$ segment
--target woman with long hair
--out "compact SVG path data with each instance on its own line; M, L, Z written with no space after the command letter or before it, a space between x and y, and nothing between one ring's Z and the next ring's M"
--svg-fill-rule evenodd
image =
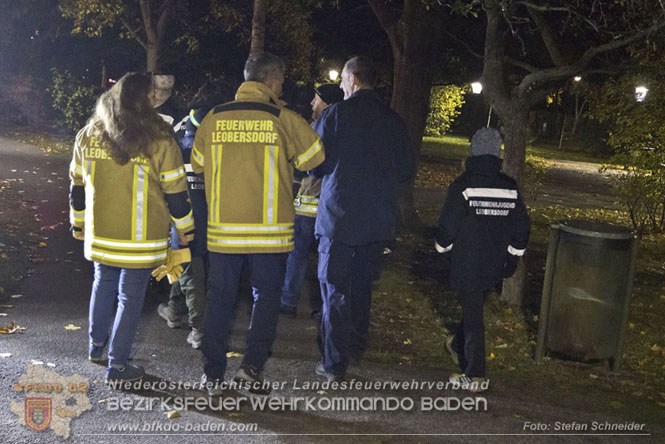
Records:
M153 110L154 94L151 75L142 73L128 73L98 99L95 111L88 123L77 135L70 170L70 220L74 237L84 240L84 256L95 263L89 314L89 361L101 362L105 345L109 343L106 382L113 383L136 380L144 377L143 367L129 363L131 351L152 269L166 262L169 225L172 221L184 243L193 236L194 224L187 191L186 176L181 155L168 124ZM118 303L112 327L116 299Z

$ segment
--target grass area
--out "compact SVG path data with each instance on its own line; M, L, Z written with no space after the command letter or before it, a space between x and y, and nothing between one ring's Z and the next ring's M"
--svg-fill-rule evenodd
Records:
M425 157L441 158L451 160L464 160L468 155L469 140L465 137L449 135L441 137L424 137L421 155ZM527 155L549 160L566 160L593 163L601 165L609 163L609 158L605 157L595 157L587 153L567 149L559 150L558 146L546 144L527 145Z

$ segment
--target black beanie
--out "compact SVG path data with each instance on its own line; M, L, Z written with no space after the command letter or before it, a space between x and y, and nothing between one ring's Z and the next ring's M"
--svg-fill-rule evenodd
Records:
M339 85L332 83L327 84L323 84L315 88L316 93L326 104L330 105L334 104L343 100L344 94Z

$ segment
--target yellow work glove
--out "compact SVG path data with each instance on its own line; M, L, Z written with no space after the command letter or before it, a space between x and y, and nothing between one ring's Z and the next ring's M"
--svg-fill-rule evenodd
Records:
M176 250L169 248L167 251L167 260L165 265L162 265L153 270L152 275L158 282L165 276L167 277L170 284L174 284L182 274L183 268L180 264L192 261L191 260L191 254L188 248Z
M79 227L81 228L80 230L76 230L72 229L71 231L74 238L78 240L84 240L84 229L83 227Z

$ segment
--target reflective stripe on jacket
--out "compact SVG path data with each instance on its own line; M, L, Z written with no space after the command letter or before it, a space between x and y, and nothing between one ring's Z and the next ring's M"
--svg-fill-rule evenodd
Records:
M305 172L317 166L324 160L323 146L318 136L298 114L277 105L278 99L268 87L259 82L244 82L238 90L235 101L214 107L205 117L196 133L191 159L194 173L204 173L208 216L208 251L222 253L274 253L287 252L293 249L293 232L294 210L292 193L293 167Z
M170 222L174 224L179 232L184 234L194 229L193 215L188 203L184 202L185 213L178 218L170 214L163 194L185 193L180 197L183 201L187 199L187 187L186 176L179 148L173 139L167 138L154 142L151 158L138 157L121 166L113 160L107 152L90 133L91 128L89 124L77 134L69 175L74 186L85 187L85 209L77 211L72 205L70 209L70 221L73 227L85 229L84 254L87 259L107 265L125 268L152 268L165 263Z

